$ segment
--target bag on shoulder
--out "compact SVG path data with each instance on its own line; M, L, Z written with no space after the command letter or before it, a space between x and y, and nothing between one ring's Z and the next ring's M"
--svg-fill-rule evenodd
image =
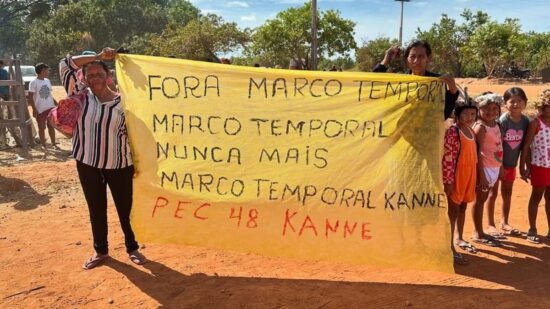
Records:
M81 115L83 105L87 95L87 90L77 95L70 96L66 98L59 101L57 106L50 111L48 115L48 120L52 125L55 128L66 137L72 137L74 129L75 128L79 118Z

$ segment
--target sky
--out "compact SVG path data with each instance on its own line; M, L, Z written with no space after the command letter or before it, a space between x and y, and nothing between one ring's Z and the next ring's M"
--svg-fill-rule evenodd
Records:
M439 21L441 14L446 14L461 23L460 13L466 8L474 11L481 10L489 14L492 19L501 22L507 17L518 18L524 31L550 32L550 0L413 0L405 3L404 11L403 42L414 38L417 27L425 31L435 22ZM356 21L355 34L355 39L360 46L362 41L366 41L380 37L398 38L400 18L401 3L394 0L318 0L318 7L321 11L331 9L339 10L344 18ZM204 13L214 13L220 15L227 21L235 22L242 28L252 28L262 25L267 19L273 19L277 13L290 7L302 6L305 0L192 0L190 1Z

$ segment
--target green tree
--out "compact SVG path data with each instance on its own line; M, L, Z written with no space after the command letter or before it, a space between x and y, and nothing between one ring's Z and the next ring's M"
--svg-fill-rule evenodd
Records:
M464 20L463 24L459 26L459 29L462 33L463 38L467 41L473 34L477 28L491 20L488 14L482 11L478 11L475 13L468 9L464 9L464 10L461 14L461 16Z
M475 30L469 41L467 48L474 55L483 63L488 76L492 76L497 67L508 64L517 58L523 53L527 52L525 49L525 35L521 35L521 27L518 20L508 18L502 24L495 21L490 21L482 25Z
M166 4L168 15L168 19L170 23L172 23L184 26L192 20L194 19L198 19L200 15L200 12L198 8L192 5L189 1L185 0L171 0Z
M390 38L384 37L380 37L373 40L368 41L364 41L361 47L357 48L356 53L356 59L357 67L359 71L371 71L375 65L381 62L384 56L386 51L392 46L398 45L399 43L397 39L390 40ZM402 70L403 66L402 64L394 61L390 65L390 72L397 72Z
M230 23L226 22L219 16L213 14L209 14L192 20L185 26L171 24L163 31L161 35L151 38L147 53L154 55L165 56L173 55L179 58L198 60L216 60L218 54L230 52L242 48L249 40L250 35L248 29L240 30L235 23Z
M319 61L318 68L320 70L330 70L333 66L337 68L337 69L348 70L353 69L356 63L351 57L347 56L344 56L346 57L338 57L334 59L321 59L321 61Z
M438 23L432 24L431 28L425 31L417 28L417 37L429 42L432 48L432 66L435 71L451 73L456 76L463 76L465 70L469 72L479 70L478 62L464 49L471 37L479 27L488 22L489 18L487 14L481 11L477 11L474 15L471 10L466 9L460 14L464 21L461 25L457 24L457 21L443 14Z
M454 19L450 18L444 13L438 23L434 23L428 31L417 30L418 38L428 41L432 48L432 66L435 71L446 72L452 73L456 76L462 76L463 57L459 50L465 45L465 38L459 27Z
M279 12L275 18L267 21L261 26L256 29L252 37L252 44L247 51L248 55L258 56L266 64L270 66L279 65L283 67L287 67L290 58L304 59L308 67L311 50L311 7L309 2L300 7L292 8ZM337 55L348 56L350 51L356 48L356 43L353 36L356 22L342 18L339 11L328 10L319 13L318 26L318 59L329 58Z
M518 58L518 62L529 68L533 71L536 72L542 69L550 66L550 32L542 33L528 32L530 33L525 34L525 50L528 51L521 54L521 58Z
M27 51L25 42L29 38L30 26L36 20L47 17L60 6L69 2L69 0L4 0L0 2L0 56L14 57L18 57L24 60L28 60L29 55Z
M0 29L0 58L5 57L14 57L14 58L19 56L25 58L24 51L25 53L25 41L28 36L25 27L24 21L19 19L12 19L3 25Z
M249 56L245 54L244 55L232 56L231 59L231 64L235 65L248 66L253 66L257 64L261 66L262 67L270 67L269 63L264 62L263 60L258 57L250 56Z
M0 56L15 57L26 58L25 42L28 37L28 24L34 19L41 14L47 14L50 9L50 3L55 1L37 0L6 0L0 2Z
M15 20L24 20L30 13L35 7L49 6L50 1L42 0L5 0L0 2L0 29L9 26Z
M167 23L168 19L166 10L154 1L148 0L84 0L73 2L60 6L46 17L40 18L35 20L29 30L30 35L26 45L29 50L34 61L42 61L54 66L59 59L68 53L78 53L85 49L99 50L105 46L117 47L124 45L131 45L132 41L138 37L144 36L148 33L160 33Z

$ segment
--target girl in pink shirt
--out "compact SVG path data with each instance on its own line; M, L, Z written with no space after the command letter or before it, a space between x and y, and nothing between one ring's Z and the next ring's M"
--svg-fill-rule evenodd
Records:
M500 96L489 92L479 96L475 100L479 107L479 119L473 126L478 144L478 155L480 159L478 162L478 181L476 189L476 200L472 212L472 216L474 224L474 230L472 234L472 240L477 243L490 246L500 246L500 242L492 235L486 234L483 229L483 217L484 205L488 197L490 191L494 187L502 172L502 166L503 150L501 132L496 120L500 116L501 106L504 99Z

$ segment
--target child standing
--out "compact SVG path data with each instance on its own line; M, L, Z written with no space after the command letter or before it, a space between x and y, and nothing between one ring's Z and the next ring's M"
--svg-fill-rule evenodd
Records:
M463 255L456 251L454 244L467 246L467 242L463 241L463 232L467 203L473 201L475 197L475 193L477 166L477 155L475 135L471 127L476 120L477 108L471 100L466 99L466 104L458 105L455 110L456 123L446 130L444 144L444 155L442 161L444 190L447 196L448 206L448 213L451 226L451 234L452 236L451 247L455 264L466 264L467 262Z
M476 191L476 200L472 212L472 216L474 224L474 230L472 236L472 240L477 243L492 246L499 246L500 242L490 235L483 232L483 211L484 205L489 195L489 191L493 189L501 173L503 153L502 139L500 129L496 121L500 114L500 109L503 99L501 96L488 92L476 98L475 100L479 107L479 119L474 125L474 129L478 145L478 155L480 159L478 162L478 181Z
M46 149L45 130L47 126L51 142L53 147L58 148L55 139L55 129L51 124L47 122L47 117L51 109L55 107L56 103L52 95L52 86L50 81L47 77L49 74L49 66L43 63L40 63L35 66L35 71L38 75L36 79L30 82L28 92L29 101L33 110L33 114L37 122L39 135L42 146Z
M523 146L524 139L529 125L529 119L522 113L526 106L528 100L524 91L518 87L507 89L503 96L505 106L508 111L501 116L498 121L500 127L503 140L503 173L500 180L501 185L502 207L502 217L500 225L500 232L496 227L494 216L495 201L498 195L499 182L498 181L490 192L487 205L488 231L489 235L496 235L501 234L513 236L520 236L519 230L509 224L509 218L513 185L516 178L516 168Z
M539 203L544 195L545 201L545 205L548 223L550 229L550 89L547 89L542 92L536 105L539 111L539 116L531 121L529 125L520 161L520 171L523 178L530 178L532 187L528 208L529 223L530 227L526 237L527 241L539 244L541 241L537 233L536 222L538 207ZM550 230L547 236L550 239Z

